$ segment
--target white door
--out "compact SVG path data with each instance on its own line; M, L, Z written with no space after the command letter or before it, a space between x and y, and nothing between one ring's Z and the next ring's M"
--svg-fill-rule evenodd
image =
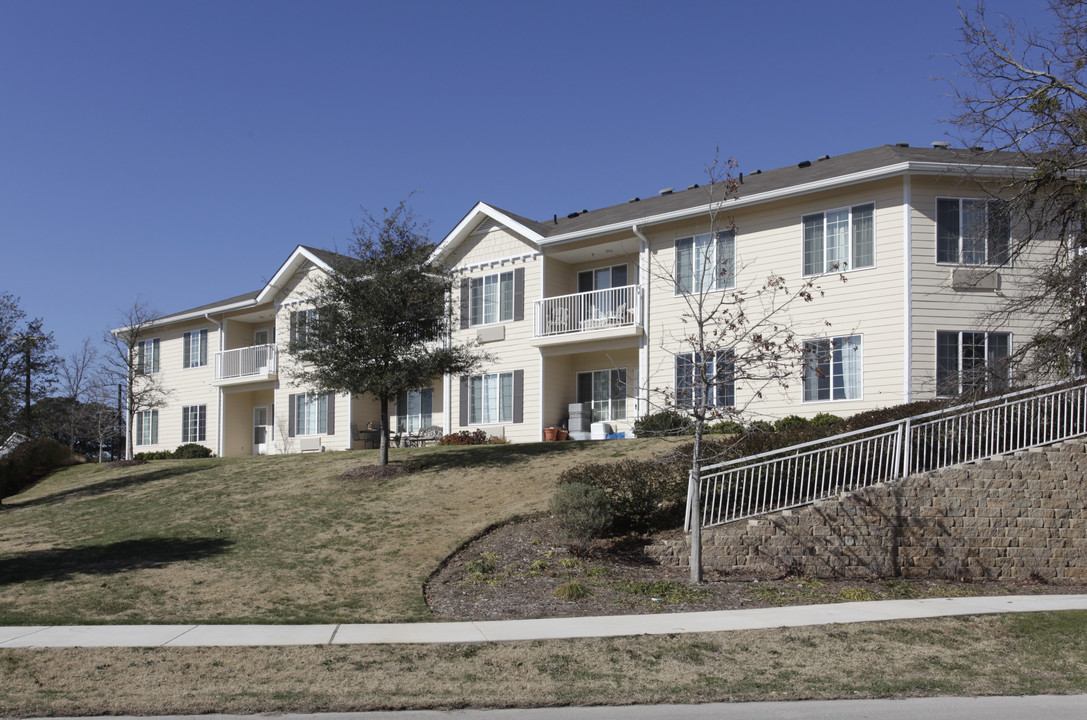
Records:
M270 344L270 331L267 329L260 329L255 331L254 338L255 355L253 360L257 374L267 374L269 365L269 353L266 346Z
M272 441L272 427L269 420L269 412L267 406L254 406L253 439L253 454L258 455L264 455L268 454L269 445Z

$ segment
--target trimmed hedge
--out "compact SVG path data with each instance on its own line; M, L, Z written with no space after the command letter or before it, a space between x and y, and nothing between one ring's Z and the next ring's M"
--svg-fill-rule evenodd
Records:
M191 459L208 458L213 456L212 450L206 446L195 443L188 443L180 446L172 452L168 450L141 452L134 455L134 460L143 461L173 459Z

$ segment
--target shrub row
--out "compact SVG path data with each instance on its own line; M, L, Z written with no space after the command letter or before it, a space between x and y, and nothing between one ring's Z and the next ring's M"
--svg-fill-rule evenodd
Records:
M188 443L180 446L172 452L168 450L136 453L134 459L143 461L169 459L195 459L212 457L213 454L210 448L196 443Z

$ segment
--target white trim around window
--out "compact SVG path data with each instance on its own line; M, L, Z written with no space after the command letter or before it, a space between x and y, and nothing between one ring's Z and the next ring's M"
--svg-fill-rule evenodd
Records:
M805 215L802 219L803 249L803 276L811 276L871 267L875 266L874 219L874 203L867 203Z
M201 443L206 441L206 405L196 405L182 407L182 443Z
M715 290L724 290L735 286L735 233L730 230L675 239L675 281L674 294L678 295Z
M503 372L493 374L473 376L468 379L468 424L475 425L505 424L514 422L514 372Z
M143 374L152 374L160 371L160 339L158 338L138 341L136 345L137 363L137 372Z
M1007 203L999 200L978 198L959 198L937 197L936 202L936 260L938 264L982 265L997 266L1008 264L1010 258L1011 230Z
M515 271L512 270L469 278L470 327L512 321L514 317Z
M208 362L208 329L202 329L197 331L185 332L183 336L183 368L194 368L206 366Z
M936 331L936 397L953 397L967 393L1006 390L1010 382L1008 361L1012 350L1012 334L1008 332L964 331Z
M158 409L143 411L135 413L134 422L133 442L134 446L143 446L154 445L158 443Z
M862 399L863 364L862 335L855 335L805 340L803 344L803 402L827 402L857 400Z
M591 403L593 422L625 420L627 399L627 368L611 368L602 370L578 372L576 378L576 403Z

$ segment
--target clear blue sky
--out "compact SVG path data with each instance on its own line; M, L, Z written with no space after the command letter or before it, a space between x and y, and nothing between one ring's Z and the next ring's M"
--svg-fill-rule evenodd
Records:
M438 241L480 200L538 220L699 182L716 146L748 172L900 141L920 146L949 137L947 85L932 78L955 75L960 23L953 0L805 2L477 1L391 2L183 0L64 2L49 0L0 0L0 289L20 296L24 311L43 318L65 353L87 336L99 337L138 296L164 314L260 288L297 244L343 249L362 206L378 212L418 190L411 202ZM995 0L988 5L1037 25L1044 23L1043 0Z

